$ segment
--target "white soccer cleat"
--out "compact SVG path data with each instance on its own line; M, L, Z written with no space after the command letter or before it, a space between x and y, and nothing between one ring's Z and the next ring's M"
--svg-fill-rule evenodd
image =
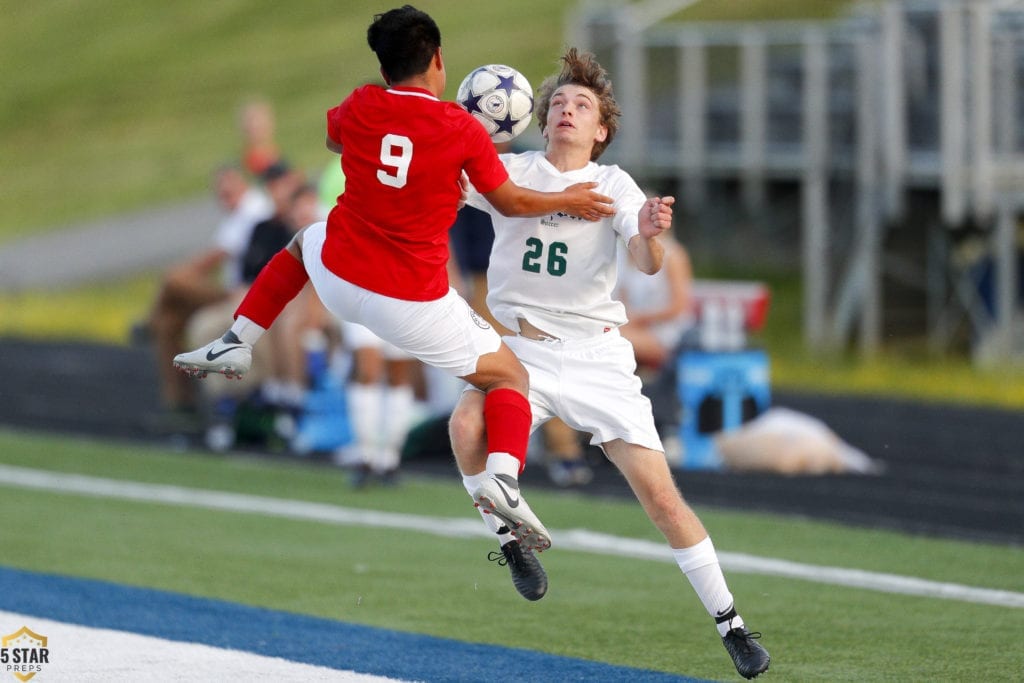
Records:
M520 494L518 481L513 477L502 474L492 475L473 492L474 505L485 513L494 515L505 523L524 548L541 552L551 547L551 539L549 533Z
M222 374L229 378L240 379L250 369L252 361L252 346L240 340L234 333L229 331L221 338L213 341L197 350L179 354L173 358L173 366L190 377L202 378L211 372Z

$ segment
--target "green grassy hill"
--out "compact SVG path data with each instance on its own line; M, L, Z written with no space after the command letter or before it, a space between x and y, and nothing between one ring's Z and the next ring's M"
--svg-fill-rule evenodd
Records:
M373 15L392 6L387 2L309 0L297 5L269 1L193 0L159 3L118 0L15 2L4 0L0 36L0 69L4 74L4 88L0 89L0 147L5 161L0 167L0 241L85 219L205 192L210 171L220 162L238 156L236 113L241 103L254 96L268 97L277 110L280 140L286 155L301 166L318 169L329 160L323 146L324 113L357 84L379 77L376 60L365 43L365 30ZM451 96L464 74L481 63L500 61L514 64L530 77L538 79L552 68L563 45L563 14L572 4L567 0L526 0L516 4L514 19L502 3L470 3L446 0L423 5L441 25Z
M125 0L42 0L32 3L0 0L0 70L5 76L0 95L0 144L4 162L0 167L0 242L65 224L205 192L211 168L237 154L236 112L242 101L258 95L271 99L278 112L280 140L287 155L302 166L317 169L329 159L323 151L323 114L355 85L377 77L377 63L365 43L365 30L373 15L400 3L310 0L295 4L258 0L178 0L170 4ZM465 73L482 62L512 63L536 83L552 69L564 44L565 15L577 4L574 0L521 0L514 4L433 0L420 4L441 26L449 76L449 98ZM834 17L850 4L850 0L700 0L672 18L686 20L789 19Z

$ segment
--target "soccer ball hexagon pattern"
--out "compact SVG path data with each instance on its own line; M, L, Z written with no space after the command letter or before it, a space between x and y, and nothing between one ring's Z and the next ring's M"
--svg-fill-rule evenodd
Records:
M525 131L531 121L534 104L532 87L527 79L517 70L506 65L492 64L476 68L461 82L456 98L458 103L482 123L494 142L498 143L510 141Z

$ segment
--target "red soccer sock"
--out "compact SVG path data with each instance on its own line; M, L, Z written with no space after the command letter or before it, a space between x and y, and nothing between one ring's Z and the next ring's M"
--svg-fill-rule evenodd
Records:
M244 316L267 330L288 303L297 296L308 280L308 275L302 263L286 249L282 249L266 264L250 287L245 297L234 314L236 318Z
M485 397L484 410L488 453L502 452L510 454L520 462L519 472L521 473L525 467L527 449L532 416L529 402L522 394L512 389L503 388L488 392Z

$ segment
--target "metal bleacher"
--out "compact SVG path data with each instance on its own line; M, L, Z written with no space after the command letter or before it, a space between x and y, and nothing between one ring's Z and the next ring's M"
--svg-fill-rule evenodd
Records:
M1024 5L1015 0L894 0L890 2L851 2L835 19L811 21L697 22L684 20L693 0L651 0L632 2L581 2L569 17L567 42L595 52L611 73L623 114L623 126L607 157L649 182L674 182L688 215L709 221L722 201L711 189L726 183L735 188L735 203L753 220L783 211L797 228L793 246L803 281L804 338L810 348L854 343L864 354L878 350L894 316L894 297L902 285L916 289L915 309L932 347L944 350L965 337L977 359L999 360L1024 354L1018 258L1018 219L1024 208ZM767 188L789 184L798 198L781 207Z

